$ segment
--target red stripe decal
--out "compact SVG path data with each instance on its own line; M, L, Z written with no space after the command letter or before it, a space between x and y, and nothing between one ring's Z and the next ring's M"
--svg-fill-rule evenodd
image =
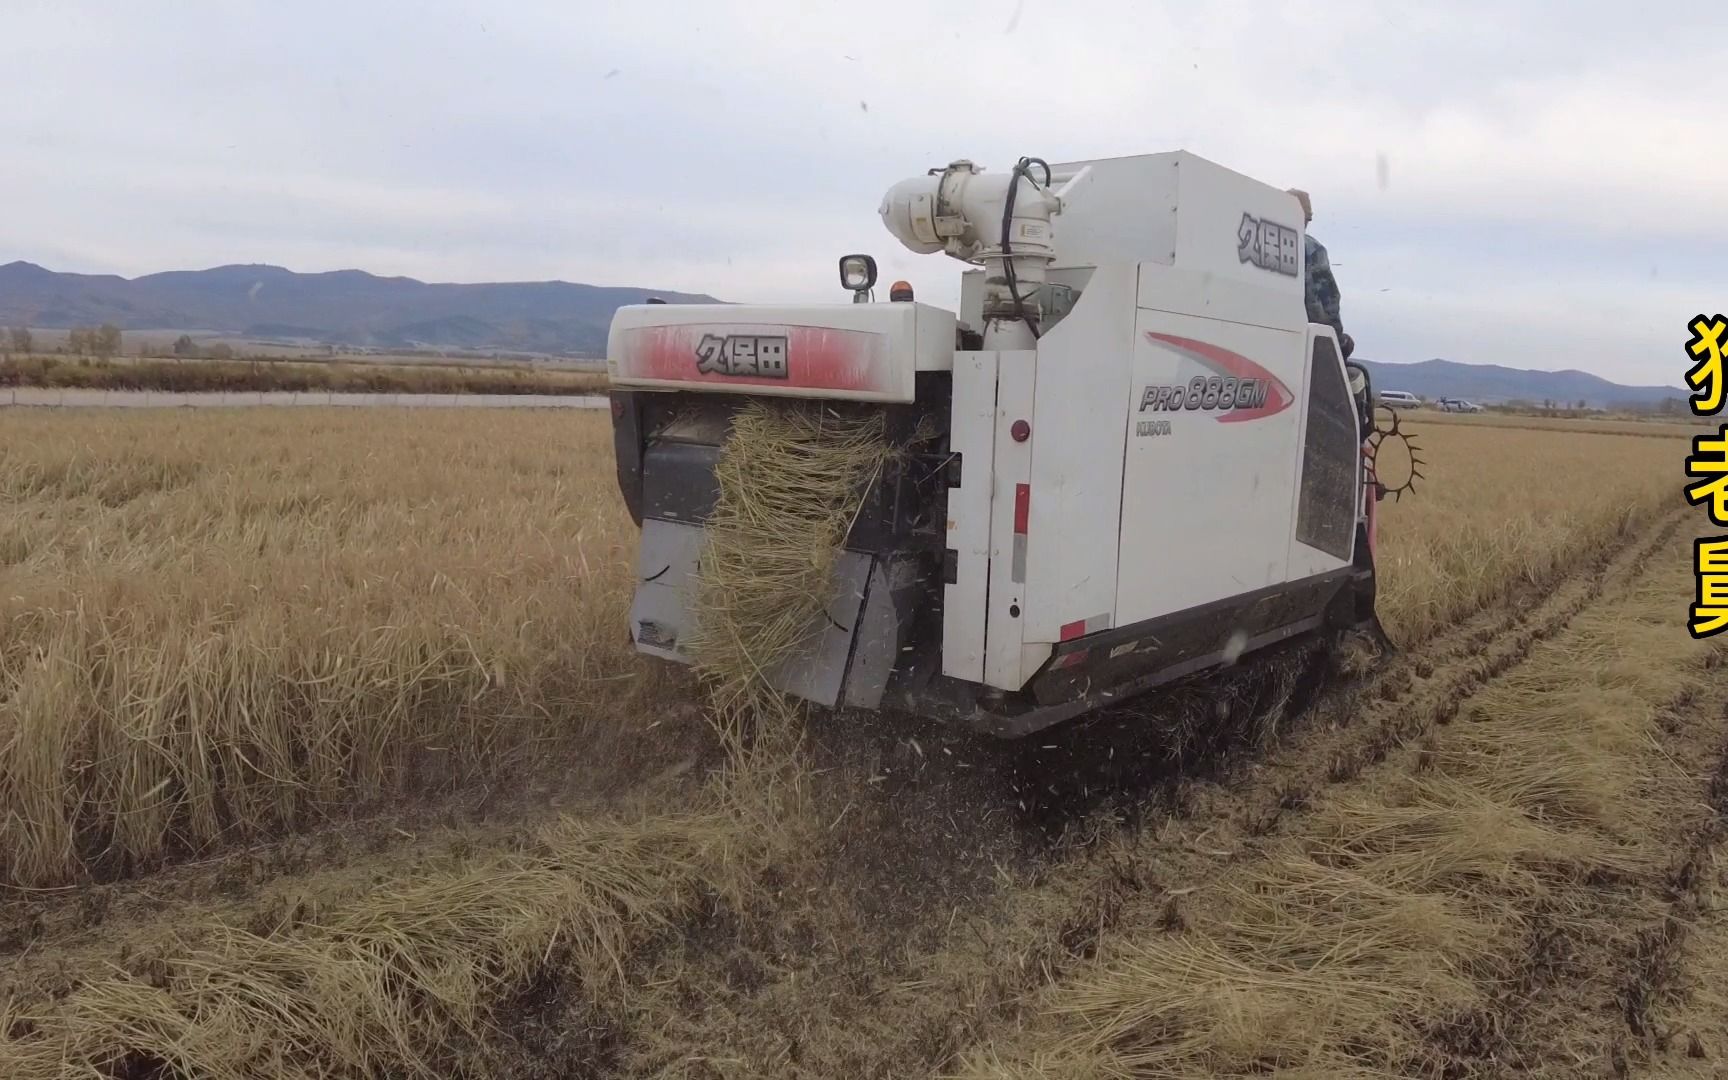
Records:
M619 377L693 383L872 392L881 392L893 389L893 373L884 335L872 332L809 325L712 323L633 327L624 331L616 358ZM702 370L698 349L704 338L708 336L783 336L787 339L784 377L728 374Z
M1062 641L1069 641L1084 636L1086 632L1087 620L1081 620L1061 625L1058 638Z
M1267 417L1282 411L1293 403L1293 394L1277 376L1251 359L1211 343L1181 336L1148 331L1146 335L1149 340L1162 344L1190 357L1207 369L1242 380L1264 380L1269 390L1265 403L1253 409L1235 409L1215 415L1215 419L1224 423L1236 423Z
M1029 504L1030 490L1028 484L1017 484L1015 491L1014 526L1014 532L1019 535L1024 535L1028 534L1029 516Z

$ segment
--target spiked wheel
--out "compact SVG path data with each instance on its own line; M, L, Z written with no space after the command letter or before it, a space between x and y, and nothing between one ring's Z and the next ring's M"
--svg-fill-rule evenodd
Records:
M1368 437L1368 462L1372 479L1397 502L1405 492L1414 491L1417 481L1425 478L1421 468L1425 465L1420 448L1413 436L1401 430L1401 414L1396 410L1382 405L1376 412L1375 430ZM1380 473L1379 456L1383 446L1388 439L1401 440L1410 458L1409 475L1400 484L1388 484Z

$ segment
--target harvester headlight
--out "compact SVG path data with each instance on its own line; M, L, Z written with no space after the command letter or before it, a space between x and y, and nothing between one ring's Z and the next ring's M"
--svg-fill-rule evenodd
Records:
M873 258L865 254L853 254L841 257L839 264L841 281L845 288L856 293L868 290L874 286L877 276L877 268Z

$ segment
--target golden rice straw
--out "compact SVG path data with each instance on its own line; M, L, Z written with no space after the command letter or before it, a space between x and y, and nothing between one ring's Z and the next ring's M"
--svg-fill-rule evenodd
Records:
M723 733L736 744L747 726L761 735L766 721L790 719L792 706L772 685L772 673L822 631L841 547L871 483L889 453L882 413L854 418L817 405L752 402L738 413L715 470L720 494L708 523L691 607L697 624L689 643L698 673L710 687Z

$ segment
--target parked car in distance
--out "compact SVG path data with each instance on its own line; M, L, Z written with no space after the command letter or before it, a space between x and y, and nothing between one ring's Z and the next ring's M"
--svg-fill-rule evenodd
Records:
M1437 407L1443 411L1463 413L1479 413L1484 411L1482 406L1466 400L1457 398L1442 398L1437 401Z
M1394 408L1403 408L1416 409L1422 407L1422 400L1412 393L1394 390L1383 390L1378 392L1377 396L1381 404Z

